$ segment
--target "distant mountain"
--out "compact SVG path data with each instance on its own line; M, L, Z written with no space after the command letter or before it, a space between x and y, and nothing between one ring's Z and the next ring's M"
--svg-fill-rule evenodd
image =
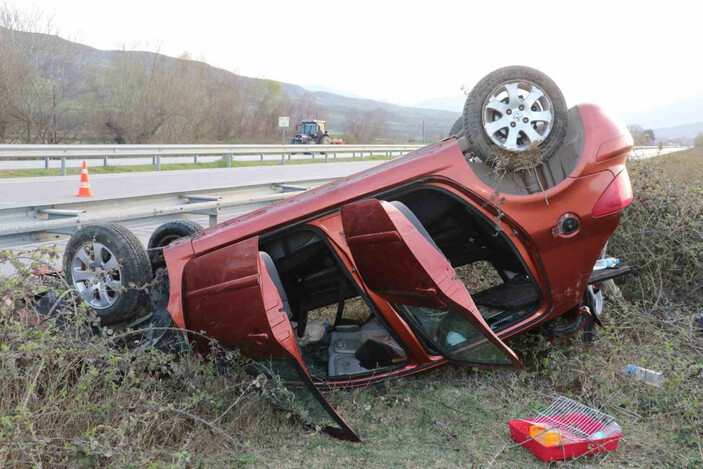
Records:
M437 140L446 136L460 113L445 110L429 109L421 109L356 97L350 93L346 96L329 91L322 85L311 85L312 92L297 84L281 83L283 93L287 94L291 99L308 100L312 97L320 112L317 117L326 118L328 130L341 132L345 131L347 117L352 114L360 115L380 109L385 111L388 131L387 140L400 143L411 140L419 141L424 135L426 141ZM79 75L87 84L93 76L108 73L115 58L121 54L128 54L149 67L154 61L155 53L144 51L102 50L54 36L34 33L17 33L32 42L35 53L49 55L60 49L62 57L71 57L75 62L71 63L68 73ZM219 75L224 83L246 80L261 80L256 78L242 76L201 62L194 62L195 67L207 67ZM184 59L167 57L164 62L165 67L173 66Z
M448 97L434 98L417 103L413 107L425 109L434 109L462 113L466 99L466 95L462 94L452 97Z
M320 84L305 84L300 86L306 90L313 92L320 92L320 91L334 94L339 95L344 97L360 99L369 99L364 96L357 94L349 92L337 90Z
M686 144L687 143L691 144L697 135L703 132L703 122L698 122L696 123L688 124L671 127L660 128L656 128L653 130L657 141L664 141L674 139L684 139Z
M645 128L661 129L677 127L693 123L700 122L703 109L703 95L684 100L680 100L674 103L654 109L638 112L624 113L622 116L627 124L638 124Z

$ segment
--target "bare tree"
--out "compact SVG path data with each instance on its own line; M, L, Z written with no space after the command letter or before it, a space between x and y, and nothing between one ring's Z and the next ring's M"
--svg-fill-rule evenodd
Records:
M208 73L185 56L175 61L160 54L147 54L123 50L114 52L113 60L108 72L95 77L91 86L93 94L93 116L92 121L99 138L120 143L172 143L184 141L194 142L208 139L212 133L210 126L211 121L208 111L209 98Z
M51 20L39 12L26 13L5 5L0 5L0 137L5 141L20 141L24 143L58 143L70 138L82 122L75 98L82 88L80 68L84 65L83 58L72 51L70 42L54 38L58 33Z
M7 6L0 6L0 142L57 143L68 141L82 141L128 143L272 142L278 140L277 117L289 114L295 122L304 118L321 117L312 94L295 99L285 94L283 85L276 81L241 77L194 60L187 54L174 58L155 53L123 49L101 54L109 56L109 63L95 62L85 48L60 38L50 19L38 12L26 13ZM374 138L383 125L377 118L362 130L365 138Z
M376 139L381 138L386 136L388 131L387 118L387 112L380 108L376 108L363 114L357 110L353 110L348 113L345 122L346 130L351 133L356 140L361 143L369 143Z

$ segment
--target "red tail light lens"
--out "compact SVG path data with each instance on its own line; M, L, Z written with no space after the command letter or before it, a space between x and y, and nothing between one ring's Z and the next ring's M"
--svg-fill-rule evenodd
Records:
M621 171L609 185L603 193L593 208L592 212L592 216L599 217L617 212L627 207L633 201L633 193L628 172L626 168Z

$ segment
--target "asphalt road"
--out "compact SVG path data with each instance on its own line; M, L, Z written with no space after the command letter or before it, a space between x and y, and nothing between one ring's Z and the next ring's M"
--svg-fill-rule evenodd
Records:
M661 150L657 148L635 148L632 153L634 159L645 159L657 156L662 156L670 154L689 149L689 147L668 147Z
M312 164L279 166L224 168L172 171L102 174L89 176L92 190L95 195L90 201L130 197L146 196L164 193L198 191L252 185L280 183L318 178L320 179L344 177L382 163L378 160L372 161L326 164ZM0 179L0 209L70 203L82 200L74 196L79 186L79 176L64 176L17 178Z

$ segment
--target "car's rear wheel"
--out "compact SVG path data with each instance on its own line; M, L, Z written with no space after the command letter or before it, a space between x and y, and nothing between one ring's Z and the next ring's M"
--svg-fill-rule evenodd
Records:
M113 223L86 225L71 237L64 253L64 270L67 283L75 288L82 297L83 301L89 305L101 319L102 324L109 325L130 320L143 312L147 303L147 296L143 287L152 281L152 273L147 254L139 240L126 227Z
M172 241L195 234L203 230L203 227L198 223L191 220L183 219L179 219L162 224L153 232L149 240L148 245L149 249L168 246Z
M534 69L520 66L510 66L494 71L479 81L469 94L465 104L463 116L463 127L467 142L472 151L484 161L491 162L502 162L504 166L527 169L529 165L535 166L551 157L562 144L566 131L568 117L566 103L562 94L557 86L547 75Z
M155 277L157 277L158 269L165 268L165 261L163 255L163 249L176 240L195 234L203 230L201 225L193 221L185 219L179 219L162 224L153 232L148 242L149 255L150 261Z

